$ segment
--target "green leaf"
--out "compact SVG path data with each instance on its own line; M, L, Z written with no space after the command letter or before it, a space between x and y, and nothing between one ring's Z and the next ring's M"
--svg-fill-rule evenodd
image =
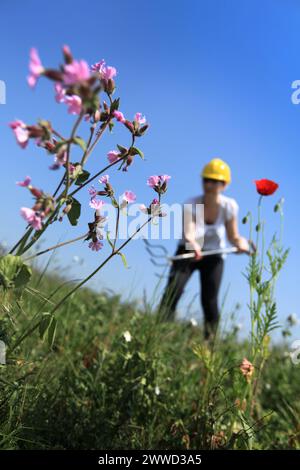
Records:
M109 235L109 231L106 232L107 240L112 249L114 249L114 247Z
M126 269L127 267L128 269L128 266L126 258L124 254L120 252L116 253L120 256L121 256L123 263Z
M129 150L125 147L119 144L117 144L117 146L122 155L125 155L128 151Z
M52 315L51 314L47 312L44 312L41 314L42 316L39 326L39 331L40 337L43 341L46 332L48 329L50 325L52 319Z
M77 178L75 182L75 185L80 185L87 181L90 175L90 173L86 170L82 170L82 171Z
M73 142L81 147L83 151L86 151L86 142L81 137L77 136L73 138Z
M111 113L115 111L116 110L118 110L120 102L120 98L118 98L114 100L111 105L110 109Z
M31 276L32 272L30 267L24 263L21 257L10 254L0 257L0 284L4 289L15 288L24 288L29 281Z
M130 153L132 155L136 155L138 154L143 160L144 158L144 154L140 149L136 147L132 147Z
M70 211L69 211L67 215L70 222L73 226L77 225L81 212L81 205L79 201L74 198L72 198L72 207Z
M57 325L57 321L55 317L53 316L52 315L52 319L48 329L48 342L50 349L53 345L56 333Z
M112 131L114 126L114 122L110 121L109 124L109 129L111 133Z

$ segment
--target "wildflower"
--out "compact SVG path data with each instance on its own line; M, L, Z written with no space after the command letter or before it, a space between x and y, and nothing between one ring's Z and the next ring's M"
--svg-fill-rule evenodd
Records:
M49 165L49 169L53 170L57 170L58 169L65 164L66 164L67 160L67 153L65 150L61 150L54 158L54 162L50 167Z
M287 318L287 322L291 325L289 326L294 326L298 324L299 323L299 319L295 313L290 314Z
M17 142L21 147L21 148L25 148L27 146L29 139L29 132L26 125L23 121L19 120L12 121L14 122L9 123L9 125L13 131L16 138Z
M25 181L17 182L16 183L17 185L23 187L27 187L29 186L31 182L31 178L30 176L26 176L24 180Z
M138 112L139 113L136 113L134 117L134 121L136 121L139 125L144 124L146 123L146 119L144 115L143 117L142 114Z
M103 243L98 240L93 240L95 241L91 241L88 246L93 250L91 251L98 251L103 247Z
M28 223L30 225L36 230L40 230L42 227L42 220L41 216L36 213L33 209L25 207L23 207L20 209L20 213L21 215Z
M132 337L129 331L128 330L124 332L123 335L124 338L126 342L130 342L132 339Z
M113 113L114 117L118 120L117 121L124 123L126 120L122 112L115 110Z
M278 189L279 185L273 181L266 179L263 179L259 180L254 180L254 181L256 185L257 192L261 195L266 196L271 195Z
M105 184L107 184L109 180L109 175L104 175L100 177L99 182Z
M159 181L159 176L153 175L155 176L150 176L147 180L147 185L151 187L152 188L153 188L158 185L160 180Z
M91 71L96 72L100 72L101 68L105 63L105 61L103 58L102 60L96 63L91 66Z
M98 210L100 210L104 204L105 203L101 200L97 200L96 198L92 198L89 204L91 208Z
M194 327L196 327L198 324L197 320L195 318L191 318L190 321L191 325Z
M244 358L241 364L240 365L240 369L243 375L246 379L248 381L249 381L254 371L254 367L252 363L245 358Z
M123 201L126 201L127 203L131 203L135 201L136 199L136 195L131 191L125 191L123 195Z
M63 82L67 85L71 85L75 84L80 81L89 79L90 77L90 73L88 65L86 61L82 60L78 61L74 61L64 66Z
M56 94L55 96L55 100L59 103L61 103L65 101L66 93L65 95L65 90L61 84L62 83L57 82L54 86Z
M154 189L157 192L161 194L166 192L167 188L167 183L171 176L167 175L152 175L154 176L150 176L147 180L147 185Z
M77 95L72 95L70 96L66 96L64 101L68 106L68 113L71 114L79 115L81 113L82 107L82 99Z
M159 386L156 385L155 388L155 393L156 395L160 395L160 390Z
M140 211L146 214L148 214L148 209L145 204L141 204L139 207Z
M106 64L103 64L99 72L102 79L106 81L113 79L117 73L117 71L115 67L104 65Z
M37 49L33 48L32 47L30 51L30 55L29 68L30 74L27 78L27 81L30 87L34 88L39 77L44 71L45 70L43 66L42 65Z
M88 187L88 192L92 199L94 199L96 197L97 193L97 192L96 188L92 185L89 189Z
M118 151L114 150L112 150L107 153L107 156L110 163L113 163L119 160L121 156L121 155Z

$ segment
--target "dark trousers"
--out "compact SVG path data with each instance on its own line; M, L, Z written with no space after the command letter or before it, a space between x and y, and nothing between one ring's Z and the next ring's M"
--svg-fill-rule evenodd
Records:
M218 298L218 294L222 277L224 265L224 259L219 255L209 255L197 261L185 260L178 260L174 261L170 270L168 281L159 306L159 314L161 319L169 321L174 320L176 307L178 302L184 291L186 285L194 270L199 270L199 279L201 286L201 294L200 299L203 310L205 323L204 333L206 338L216 331L219 319ZM192 252L185 249L184 245L178 245L175 255Z

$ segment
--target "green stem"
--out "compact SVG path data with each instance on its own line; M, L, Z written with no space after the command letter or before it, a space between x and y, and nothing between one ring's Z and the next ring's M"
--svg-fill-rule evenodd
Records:
M140 226L118 249L113 251L96 269L81 282L68 292L55 306L50 313L53 315L66 300L81 287L87 282L107 264L109 260L119 253L120 253L123 248L131 241L134 236L142 230L144 226L148 224L151 220L153 216L149 216L146 222ZM24 340L36 330L37 330L41 322L39 321L19 338L15 343L10 350L10 353L14 351Z
M60 247L73 243L82 239L88 236L89 232L85 233L85 234L70 240L57 244L46 249L36 253L33 255L29 257L24 259L25 262L30 260L36 257L46 253Z

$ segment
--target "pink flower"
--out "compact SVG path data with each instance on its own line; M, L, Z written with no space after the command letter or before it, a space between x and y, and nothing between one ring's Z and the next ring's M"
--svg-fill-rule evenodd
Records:
M52 170L56 170L58 169L67 162L67 152L65 151L61 151L54 157L54 161L53 165L52 165L48 168Z
M155 205L159 204L159 200L156 198L154 198L151 203L151 205Z
M139 113L136 113L134 117L134 122L135 120L138 124L142 125L140 124L144 124L146 123L146 119L144 115L142 118L142 114L138 112Z
M117 69L116 71L115 67L109 66L106 65L104 59L102 59L102 60L98 62L91 66L91 71L99 73L101 78L106 81L110 79L113 79L116 74L117 74Z
M30 225L36 230L40 230L42 227L42 221L40 216L36 214L36 212L32 209L26 207L22 207L20 210L20 213L21 215L28 223Z
M45 69L42 65L37 49L33 48L32 47L30 51L30 55L29 68L30 74L27 78L27 83L28 81L29 86L33 88L36 84L37 80L42 73L43 73Z
M100 72L101 68L105 63L105 61L103 58L102 60L96 63L91 66L91 71L96 72Z
M160 181L161 185L162 184L168 181L171 177L172 176L166 175L159 175Z
M107 153L107 156L110 163L113 163L120 159L120 155L121 156L119 152L115 150L112 150Z
M148 214L148 210L146 206L144 205L146 204L141 204L139 207L139 208L141 211L142 212L146 214Z
M160 176L154 175L152 176L150 176L147 180L147 185L153 188L158 185L160 180L159 177Z
M69 163L69 171L71 176L75 171L76 169L76 166L71 163Z
M70 64L65 65L64 68L63 80L66 85L71 85L75 84L80 81L85 80L86 80L90 77L90 73L88 65L86 61L82 60L78 61L74 61Z
M116 68L109 66L107 66L103 64L100 70L100 75L102 79L108 81L106 80L113 79L117 72Z
M25 181L17 182L16 183L17 185L23 187L27 187L29 186L31 182L31 178L30 176L26 176L24 180Z
M254 371L254 367L252 363L245 358L243 358L243 360L241 364L240 363L240 368L241 372L248 382L249 382Z
M123 124L126 120L122 112L115 110L113 113L114 117L118 120L116 121L123 122Z
M19 120L12 121L14 122L9 123L9 125L13 131L16 138L18 144L23 148L27 146L29 139L29 133L26 125L23 121Z
M92 208L96 210L100 210L104 204L105 203L101 200L95 199L97 198L92 198L89 204L91 208Z
M91 198L95 198L97 194L97 191L95 187L94 186L90 186L92 187L88 188L88 191L91 197Z
M57 82L54 86L56 94L55 96L55 100L59 103L61 103L65 101L65 90L61 84L62 83Z
M109 175L104 175L100 177L99 182L105 184L107 184L109 180Z
M103 243L98 240L94 241L91 241L88 246L94 251L98 251L103 247Z
M82 107L82 102L81 98L77 95L70 95L72 96L66 95L65 100L65 102L68 106L68 113L71 114L79 115L81 113Z
M135 201L136 199L136 195L131 191L125 191L123 195L123 201L126 201L127 203L131 203Z

